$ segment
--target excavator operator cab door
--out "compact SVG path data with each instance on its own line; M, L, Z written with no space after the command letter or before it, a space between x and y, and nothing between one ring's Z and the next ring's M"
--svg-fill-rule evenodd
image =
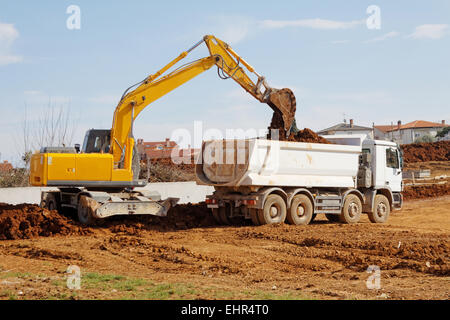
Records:
M109 153L110 145L110 139L111 131L103 129L92 129L87 131L84 140L82 149L82 153Z

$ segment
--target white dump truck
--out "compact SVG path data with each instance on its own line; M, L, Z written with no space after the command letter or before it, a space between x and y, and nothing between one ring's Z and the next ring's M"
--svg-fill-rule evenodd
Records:
M391 142L367 139L361 135L335 135L326 137L332 144L275 141L263 139L231 140L215 140L203 142L202 149L196 164L196 176L197 184L214 186L215 190L213 194L207 197L206 202L216 220L226 225L235 218L250 219L257 225L286 222L299 225L310 223L319 214L325 214L328 220L335 222L349 223L358 223L362 213L367 213L371 223L382 223L386 221L391 211L402 207L402 155L398 146Z

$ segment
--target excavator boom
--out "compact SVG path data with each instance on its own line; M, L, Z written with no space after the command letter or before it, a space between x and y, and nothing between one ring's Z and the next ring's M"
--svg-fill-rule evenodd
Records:
M71 148L56 149L48 148L39 153L35 153L32 158L31 165L30 184L38 186L76 186L94 188L116 188L141 186L145 181L139 181L139 161L133 136L133 123L138 116L148 105L212 67L217 66L219 76L223 79L233 79L246 91L259 101L267 104L275 111L270 128L275 129L281 129L280 135L282 139L290 129L293 123L296 106L294 94L288 89L275 89L268 86L264 77L260 75L226 43L212 35L207 35L192 47L180 55L157 72L147 77L142 81L126 90L115 110L111 130L89 130L85 137L86 142L81 153L77 152ZM170 71L179 62L185 58L188 54L204 42L209 50L209 55L205 57L182 65ZM250 78L249 74L256 76L256 82Z
M151 103L215 65L218 67L219 76L223 79L233 79L246 91L262 103L267 103L274 111L274 119L280 119L272 122L271 128L289 132L293 123L296 109L295 97L291 90L286 88L280 90L272 88L267 85L265 78L257 73L252 66L241 57L225 42L211 35L207 35L187 51L183 52L176 58L156 73L149 76L141 82L137 84L135 90L130 88L125 92L114 113L111 135L111 151L114 156L114 162L120 168L130 166L133 145L132 132L133 122L142 110ZM183 59L204 41L211 55L184 65L167 74L164 74L177 63ZM245 70L249 72L255 74L257 78L256 84L248 75Z

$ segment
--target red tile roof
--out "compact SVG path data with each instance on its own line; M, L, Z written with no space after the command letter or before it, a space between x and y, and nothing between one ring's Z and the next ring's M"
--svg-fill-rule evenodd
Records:
M400 129L417 128L430 128L440 127L444 127L448 126L446 124L430 122L429 121L417 120L412 122L411 122L404 125L401 125Z
M383 132L388 132L396 129L397 127L398 126L390 125L376 125L373 127Z
M429 128L444 127L448 126L446 124L438 123L431 122L422 120L416 120L400 126L400 130L404 129L417 128ZM381 131L385 132L389 132L398 130L398 125L376 125L374 127Z
M13 169L13 168L12 164L5 160L3 163L0 163L0 172L7 172Z

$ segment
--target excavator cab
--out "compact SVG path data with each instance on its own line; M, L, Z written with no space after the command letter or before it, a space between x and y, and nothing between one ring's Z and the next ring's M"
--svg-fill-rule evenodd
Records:
M110 145L110 140L111 130L105 129L91 129L86 132L82 148L82 153L109 153Z

